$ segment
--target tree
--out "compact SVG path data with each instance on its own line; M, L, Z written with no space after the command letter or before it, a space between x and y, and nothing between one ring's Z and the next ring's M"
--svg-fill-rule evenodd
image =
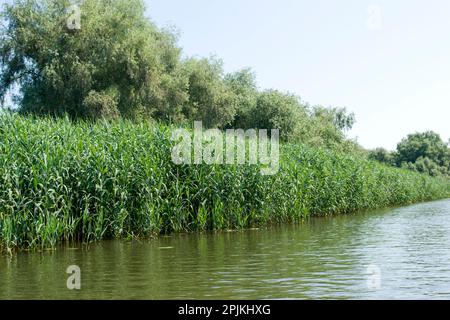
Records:
M9 88L17 84L21 87L18 99L21 112L58 115L68 114L72 117L115 117L119 115L131 118L147 117L154 114L161 118L171 118L188 98L184 88L187 82L180 76L179 67L180 50L176 45L175 33L159 29L145 17L143 0L84 0L80 6L80 29L68 28L68 22L72 13L67 10L70 6L69 0L16 0L10 5L6 5L3 14L4 25L0 30L0 98L4 97Z
M427 157L422 157L422 156L417 159L413 165L415 170L419 172L426 173L432 176L437 176L442 174L446 174L442 167L432 160Z
M383 148L377 148L373 150L370 150L368 154L368 159L373 160L390 165L394 165L395 161L394 159L395 155L392 153Z
M239 71L232 73L226 75L224 80L226 85L231 89L235 96L236 114L234 118L233 125L234 128L240 128L247 129L251 128L254 123L252 120L253 112L256 108L258 97L258 92L254 73L248 68L246 68Z
M236 98L232 90L225 84L224 80L222 62L214 58L208 59L201 59L191 58L184 62L183 71L188 80L188 95L189 99L183 112L186 118L192 120L201 120L206 127L223 127L232 123L234 119L236 107Z
M172 30L160 29L145 16L144 0L84 0L79 3L80 20L73 18L75 8L71 0L11 0L11 4L5 6L1 14L0 39L0 102L13 88L20 88L16 98L20 112L40 115L67 116L72 118L113 119L121 117L138 120L151 118L170 123L202 120L205 127L238 128L280 129L280 136L284 141L298 142L352 153L361 149L356 142L347 139L345 133L355 122L354 115L341 108L308 107L295 95L274 90L258 91L254 74L249 68L225 75L222 62L215 58L193 58L181 59L181 50L177 45L177 33Z
M414 163L419 157L428 158L439 165L443 165L445 161L449 159L449 149L447 145L438 134L432 131L426 131L428 132L410 134L397 145L397 153L396 160L397 164L401 164L403 162L409 162Z
M438 134L432 131L426 131L428 132L410 134L397 145L397 150L395 158L395 162L397 166L406 167L420 172L424 172L433 175L446 175L450 176L450 150L448 144L444 142Z
M338 131L343 132L350 130L356 122L355 115L347 112L346 108L341 107L341 108L337 107L331 108L325 108L321 106L315 106L313 109L313 117L323 120L322 121L333 125Z
M269 130L274 129L280 129L280 138L286 141L293 140L295 139L295 131L300 122L302 117L307 117L306 111L301 104L297 96L280 92L276 90L267 90L258 94L256 104L249 112L249 116L247 118L247 126L250 128L265 129Z
M307 104L303 105L303 107L307 112L306 117L301 117L299 123L296 127L294 135L296 141L302 142L310 145L317 146L344 152L355 152L360 153L361 149L355 141L351 141L346 138L345 131L350 129L355 121L354 114L347 114L347 113L345 108L326 108L320 105L311 107Z

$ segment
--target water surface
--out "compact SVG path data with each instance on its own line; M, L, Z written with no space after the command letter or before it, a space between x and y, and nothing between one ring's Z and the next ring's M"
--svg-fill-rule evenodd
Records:
M450 299L450 199L399 208L341 216L310 219L301 224L279 226L246 231L204 234L182 234L137 242L107 241L88 247L60 248L53 252L21 253L12 257L0 256L0 299L265 299L422 299ZM66 284L68 276L65 271L69 265L78 265L81 271L81 290L68 290Z

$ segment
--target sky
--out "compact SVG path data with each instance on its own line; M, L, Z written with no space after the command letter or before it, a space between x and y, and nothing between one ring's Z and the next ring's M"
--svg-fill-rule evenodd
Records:
M367 148L383 147L392 150L401 139L410 133L431 130L438 132L446 142L450 137L450 0L398 0L394 1L338 0L162 0L146 0L147 14L158 26L175 26L180 34L179 43L187 56L206 56L215 55L223 60L227 73L250 66L256 74L260 89L273 88L298 94L302 100L314 105L346 107L356 115L357 123L348 135Z
M450 140L450 1L446 0L212 0L145 0L147 7L147 15L160 27L175 27L180 33L179 45L183 48L185 56L216 56L223 59L225 71L229 73L249 66L255 72L260 89L272 88L297 94L305 101L313 105L344 107L355 113L357 122L348 135L367 148L382 147L393 150L401 139L410 133L432 130L440 134L445 141Z

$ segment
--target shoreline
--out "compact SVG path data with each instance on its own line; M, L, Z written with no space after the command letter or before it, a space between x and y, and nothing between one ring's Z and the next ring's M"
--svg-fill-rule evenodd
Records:
M19 248L53 247L62 241L98 241L104 239L147 237L154 234L191 231L238 229L299 220L309 216L340 214L446 198L450 197L450 180L442 178L434 178L402 169L390 167L352 155L348 155L298 144L281 144L280 149L280 171L272 176L260 175L260 165L175 165L171 159L171 149L175 143L170 139L172 127L160 124L136 124L126 121L90 123L81 122L73 123L66 119L33 118L15 115L0 117L0 241L4 250L9 251Z

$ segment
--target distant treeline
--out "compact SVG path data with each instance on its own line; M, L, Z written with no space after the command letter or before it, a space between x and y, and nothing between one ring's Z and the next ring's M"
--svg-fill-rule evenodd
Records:
M450 152L449 143L445 143L437 133L429 131L421 133L410 134L399 143L396 150L392 152L386 150L382 148L378 148L370 151L368 155L369 159L376 160L389 165L405 168L415 171L428 174L434 176L445 176L450 178Z

